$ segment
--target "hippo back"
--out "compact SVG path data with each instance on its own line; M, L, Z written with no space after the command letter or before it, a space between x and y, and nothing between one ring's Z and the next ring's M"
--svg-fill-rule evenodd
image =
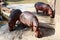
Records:
M38 21L37 17L30 12L26 11L24 12L20 15L20 18L21 22L29 26L36 25L37 26L36 22L37 24L38 22Z
M20 11L22 10L17 9L13 9L10 14L9 18L13 19L17 19L22 12Z
M50 7L51 6L47 4L42 2L38 2L35 4L35 8L38 10L47 11L50 9L53 9Z
M36 4L35 2L35 7L37 5L38 6L42 6L44 4L45 6L45 3L41 2L37 2Z

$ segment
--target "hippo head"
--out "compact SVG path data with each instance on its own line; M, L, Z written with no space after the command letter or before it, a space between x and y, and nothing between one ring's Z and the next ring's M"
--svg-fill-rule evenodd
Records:
M17 20L18 20L20 15L21 15L22 11L19 9L15 9L11 10L10 14L11 13L9 17L9 23L8 24L10 28L11 31L15 25Z
M54 10L50 7L49 6L48 13L52 19L53 18L55 17L55 10Z
M55 16L55 11L56 10L52 11L52 17L50 18L54 18Z
M51 18L54 18L55 16L55 11L51 11L49 15L50 15Z
M10 20L8 24L9 28L10 31L14 30L15 23L14 20Z
M35 30L35 35L37 38L41 38L42 36L42 31L41 33L40 28L37 28L36 32Z

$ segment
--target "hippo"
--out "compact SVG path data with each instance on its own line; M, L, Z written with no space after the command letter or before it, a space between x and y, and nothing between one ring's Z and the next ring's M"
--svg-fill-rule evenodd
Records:
M35 7L37 14L40 9L41 12L42 10L44 14L45 12L47 16L48 15L52 18L56 17L55 16L53 9L49 6L51 5L41 2L36 2L38 3L35 3L34 7Z
M39 22L36 16L31 13L32 12L27 11L21 12L21 11L17 9L15 10L14 10L11 12L8 25L9 25L9 29L10 31L14 30L14 26L15 26L17 19L19 23L20 22L22 24L29 26L32 30L33 31L34 31L36 37L38 38L42 37L42 33L40 32L39 23Z
M35 32L35 36L39 38L42 37L42 32L41 34L39 26L39 22L37 18L37 17L30 12L29 11L26 11L22 12L22 13L19 18L19 22L23 23L23 24L28 26Z
M19 18L20 14L21 16L22 11L18 9L15 9L11 10L8 23L9 29L10 31L14 30L14 25L15 27L16 22Z

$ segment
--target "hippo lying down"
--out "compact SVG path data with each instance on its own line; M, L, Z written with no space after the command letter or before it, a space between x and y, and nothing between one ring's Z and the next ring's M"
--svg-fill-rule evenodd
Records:
M39 23L37 17L30 12L28 11L21 12L19 9L15 9L17 10L12 11L10 17L9 24L8 22L9 28L9 29L11 32L14 28L15 24L17 20L25 25L26 25L30 27L31 27L31 29L35 32L35 36L39 38L40 37L42 37L42 33L40 32Z

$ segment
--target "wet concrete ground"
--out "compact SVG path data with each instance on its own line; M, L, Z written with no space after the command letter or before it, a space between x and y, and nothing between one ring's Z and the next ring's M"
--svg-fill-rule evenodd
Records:
M40 40L42 38L39 38L39 39L35 37L34 32L32 32L30 28L26 26L27 27L23 27L26 25L21 25L21 23L18 27L17 25L16 28L14 31L10 32L8 29L8 24L5 25L0 28L0 40ZM55 26L54 19L52 19L48 16L44 15L41 13L37 14L36 12L31 12L35 15L36 15L40 23L41 33L42 31L43 35L42 40L43 40L44 37L48 37L54 35L55 33Z

